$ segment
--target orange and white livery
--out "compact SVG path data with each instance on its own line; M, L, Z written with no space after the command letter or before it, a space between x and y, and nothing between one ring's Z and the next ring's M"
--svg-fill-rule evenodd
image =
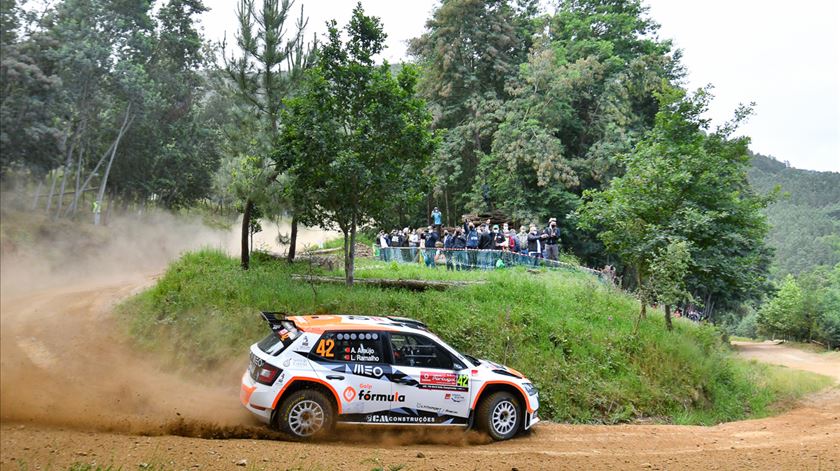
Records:
M536 387L519 372L487 360L479 360L453 349L433 334L419 321L396 317L337 315L289 316L267 312L263 316L271 328L271 334L251 347L249 367L242 378L240 399L244 406L264 422L298 439L306 439L328 431L337 423L474 427L485 431L496 440L508 439L538 423L538 392Z

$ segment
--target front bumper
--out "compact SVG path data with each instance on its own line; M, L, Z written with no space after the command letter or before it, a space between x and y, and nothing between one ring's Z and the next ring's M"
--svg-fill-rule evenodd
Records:
M526 414L525 419L524 429L527 430L529 429L539 422L540 420L538 416L538 412L536 410L529 414Z

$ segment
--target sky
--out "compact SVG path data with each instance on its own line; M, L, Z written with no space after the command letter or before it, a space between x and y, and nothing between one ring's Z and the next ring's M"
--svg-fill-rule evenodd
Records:
M645 0L650 16L661 25L660 38L673 40L676 47L683 51L683 63L688 71L686 86L693 90L711 83L715 97L708 114L714 124L721 124L731 118L738 104L755 102L755 113L738 132L751 137L753 151L789 162L791 166L803 169L840 172L840 0L799 0L795 2L775 0ZM406 55L407 40L422 34L427 20L438 3L434 0L362 0L366 13L380 18L388 35L383 58L393 63L410 59ZM349 0L309 0L302 2L305 15L309 17L308 37L325 33L325 21L335 18L340 26L346 24L356 2ZM219 41L226 35L230 43L236 31L235 0L204 0L211 10L201 17L208 39ZM295 8L300 8L301 0L297 0Z

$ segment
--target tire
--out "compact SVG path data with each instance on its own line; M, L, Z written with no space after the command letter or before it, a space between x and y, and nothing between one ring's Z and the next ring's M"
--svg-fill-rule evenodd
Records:
M302 389L289 395L284 399L276 416L277 428L294 440L306 440L322 436L332 431L335 421L334 407L332 401L320 391L312 389Z
M517 434L521 427L523 419L523 413L522 408L518 401L513 394L505 391L499 391L488 396L481 401L476 412L476 419L478 428L488 434L492 439L497 441L510 439Z

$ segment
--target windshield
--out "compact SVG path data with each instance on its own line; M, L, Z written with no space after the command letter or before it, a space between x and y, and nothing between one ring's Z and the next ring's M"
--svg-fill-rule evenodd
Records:
M460 351L458 351L458 353L469 361L475 366L477 366L481 364L480 360L479 360L473 356L468 354L466 354Z

